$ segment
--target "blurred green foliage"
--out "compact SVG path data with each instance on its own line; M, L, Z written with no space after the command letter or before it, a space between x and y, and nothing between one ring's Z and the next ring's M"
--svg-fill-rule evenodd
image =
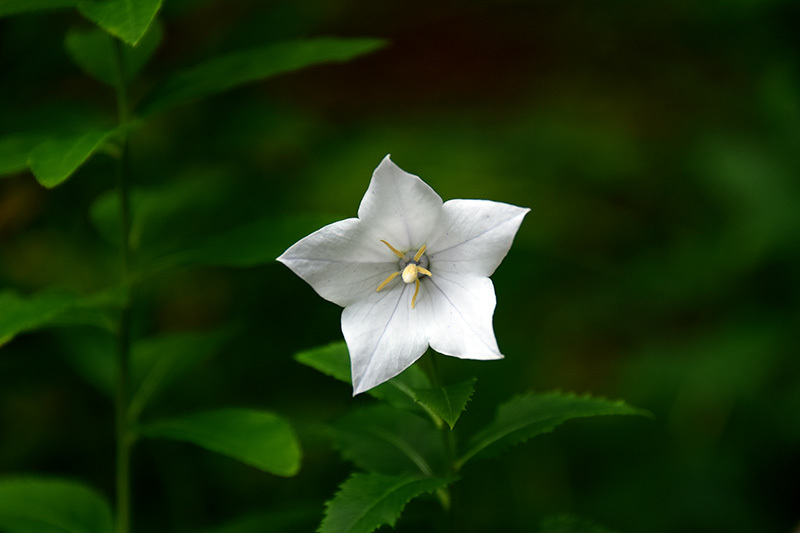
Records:
M310 531L321 520L322 504L350 472L318 427L369 399L351 397L349 387L296 363L293 353L340 339L338 307L323 301L288 270L251 251L229 262L225 235L239 235L244 243L267 229L266 246L274 256L320 222L354 216L372 170L388 152L402 168L421 176L445 198L486 198L532 208L509 255L493 278L497 290L496 333L506 359L499 362L441 361L450 384L478 376L475 393L461 422L466 432L489 421L497 403L529 388L574 390L619 398L654 412L656 420L612 417L586 421L512 450L501 462L470 464L458 486L457 510L470 531L529 531L546 516L569 513L618 531L685 532L789 531L798 524L800 424L800 208L800 39L794 27L800 8L789 0L638 3L484 1L425 3L164 1L162 42L130 91L136 102L167 76L209 58L290 38L333 35L389 39L389 47L347 64L316 67L162 112L131 133L131 169L139 203L132 239L142 262L156 265L134 306L136 337L208 331L243 321L243 327L215 357L205 360L164 393L153 417L224 405L275 410L291 419L304 445L304 464L295 479L271 477L226 459L166 441L144 442L135 455L136 528L146 530L203 530L249 513L228 531L265 531L268 524L296 524L296 531ZM116 119L114 94L70 61L90 25L70 9L0 18L0 168L16 172L0 180L0 287L30 292L49 286L90 293L112 286L119 276L109 195L115 180L112 160L100 154L87 162L70 181L45 190L13 155L42 141L41 132L56 122L65 138L92 128L104 132ZM87 384L73 354L75 329L16 337L0 354L0 472L79 476L110 495L113 435L111 402ZM426 531L431 502L411 502L397 531ZM191 250L210 239L217 244L218 259Z

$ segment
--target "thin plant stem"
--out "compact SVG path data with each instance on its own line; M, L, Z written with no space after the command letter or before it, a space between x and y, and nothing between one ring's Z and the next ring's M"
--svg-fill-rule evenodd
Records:
M117 165L117 185L120 204L121 247L121 272L122 284L127 294L124 306L120 313L117 352L117 382L115 414L116 420L116 533L128 533L130 529L131 505L130 475L131 469L131 449L133 440L130 428L129 409L129 378L131 327L130 293L131 253L129 244L130 228L130 184L128 164L128 136L126 126L130 119L130 110L127 91L123 50L123 43L114 38L117 69L116 97L120 130L121 153Z
M448 469L448 475L452 478L456 478L457 470L455 455L455 440L453 432L447 423L443 420L438 424L442 438L445 455L446 465ZM446 490L446 497L442 500L447 502L445 509L449 518L449 525L451 533L457 532L456 521L456 516L455 503L456 505L455 491L451 485ZM443 387L439 374L436 353L429 353L428 362L429 376L434 387Z

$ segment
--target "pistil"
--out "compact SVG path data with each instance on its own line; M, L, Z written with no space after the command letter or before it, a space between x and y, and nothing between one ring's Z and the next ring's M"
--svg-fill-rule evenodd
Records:
M420 284L419 277L422 275L432 276L431 272L420 265L420 261L426 249L426 245L423 245L416 253L410 261L398 271L393 273L389 276L377 287L376 291L380 291L397 276L401 274L404 282L408 284L415 283L415 290L410 307L415 308L416 299L418 295ZM381 240L392 252L403 261L407 256L395 248L385 240Z

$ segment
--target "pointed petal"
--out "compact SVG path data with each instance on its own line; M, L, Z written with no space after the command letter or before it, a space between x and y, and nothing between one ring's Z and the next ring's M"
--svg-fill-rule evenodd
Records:
M403 252L418 248L428 240L431 234L441 227L442 207L442 200L436 192L418 177L402 170L387 155L374 172L371 182L358 210L358 217L372 228L373 232Z
M485 200L450 200L443 205L442 231L428 245L429 269L433 272L439 271L489 277L507 254L522 220L530 210L504 203Z
M347 307L342 313L342 331L350 353L354 395L370 389L396 376L416 361L427 350L426 323L430 318L432 307L423 308L418 301L416 308L411 309L411 300L414 289L414 284L406 284L398 280L379 293L374 293L367 298Z
M345 307L374 293L379 284L398 268L397 258L379 241L374 245L372 235L358 219L351 218L328 225L295 243L277 259L288 267L310 285L320 296L340 306Z
M430 346L440 353L466 359L490 360L503 358L497 345L492 326L492 318L496 303L495 293L491 279L484 277L452 275L454 274L437 274L424 280L425 300L432 300L432 309L427 324ZM423 301L418 306L427 303Z

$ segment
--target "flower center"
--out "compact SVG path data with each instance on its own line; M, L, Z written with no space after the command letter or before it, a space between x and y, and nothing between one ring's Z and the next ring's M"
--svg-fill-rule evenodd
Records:
M412 257L411 252L404 253L399 251L386 241L381 240L400 260L398 264L399 270L393 273L389 276L377 287L376 291L380 291L397 276L400 275L406 284L415 283L415 291L410 305L414 308L420 285L419 277L425 275L432 276L431 272L427 270L428 260L424 253L427 245L423 245Z

